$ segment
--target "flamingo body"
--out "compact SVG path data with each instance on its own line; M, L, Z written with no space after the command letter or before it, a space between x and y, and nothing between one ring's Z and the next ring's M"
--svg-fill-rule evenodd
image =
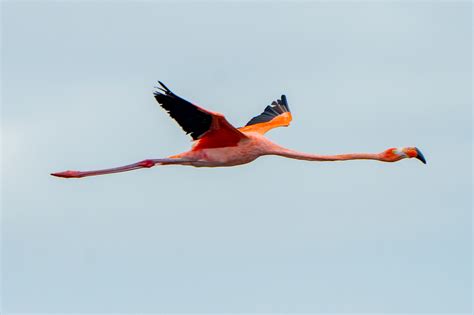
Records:
M277 146L265 137L256 133L245 133L248 139L242 139L236 145L221 147L209 147L201 148L201 144L200 141L206 141L206 143L210 143L208 139L199 140L193 148L189 151L171 157L193 160L190 162L184 164L199 167L217 167L234 166L249 163L261 156L269 154L272 150L277 148Z
M420 150L415 147L391 148L379 153L354 153L334 155L322 155L299 152L282 147L267 139L264 134L274 128L289 126L292 118L285 94L268 106L261 114L254 117L243 127L236 128L227 121L224 115L204 109L181 98L169 90L163 83L159 82L161 86L154 94L156 100L194 141L192 148L187 152L160 159L149 159L128 165L113 168L91 171L69 171L54 173L50 175L66 178L79 178L88 176L101 175L152 167L156 165L186 165L198 167L218 167L235 166L249 163L261 156L268 155L276 155L288 158L311 161L340 161L361 159L388 162L395 162L405 158L416 158L426 164L426 160Z

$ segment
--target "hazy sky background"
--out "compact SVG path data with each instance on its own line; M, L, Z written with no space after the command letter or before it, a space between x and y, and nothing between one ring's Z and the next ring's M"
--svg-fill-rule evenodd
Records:
M25 312L426 312L471 313L472 110L471 105L471 2L235 2L229 3L205 2L26 2L2 1L2 288L4 313ZM48 175L51 171L97 169L183 152L189 148L190 140L156 103L152 94L156 79L164 82L176 93L200 105L225 114L229 121L240 127L283 93L287 95L294 119L291 127L272 131L267 136L284 146L313 153L378 152L390 147L417 146L426 154L427 166L414 159L392 164L365 161L333 163L306 162L266 156L251 164L233 168L201 169L173 166L78 180L57 179Z

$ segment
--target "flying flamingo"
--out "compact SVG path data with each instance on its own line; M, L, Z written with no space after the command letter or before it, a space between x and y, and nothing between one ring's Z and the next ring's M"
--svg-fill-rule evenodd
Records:
M320 155L299 152L282 147L267 139L264 134L273 128L289 126L292 118L285 95L265 108L264 112L252 118L244 127L236 128L230 124L222 114L204 109L185 100L175 94L162 83L158 81L161 86L154 92L154 96L157 101L194 141L191 150L180 154L158 159L148 159L128 165L106 169L90 171L67 171L54 173L50 175L66 178L76 178L122 172L151 167L158 165L188 165L198 167L215 167L234 166L249 163L261 156L268 155L276 155L294 159L312 161L340 161L361 159L388 162L394 162L407 158L417 158L426 165L426 161L420 150L415 147L390 148L380 153L354 153L334 155Z

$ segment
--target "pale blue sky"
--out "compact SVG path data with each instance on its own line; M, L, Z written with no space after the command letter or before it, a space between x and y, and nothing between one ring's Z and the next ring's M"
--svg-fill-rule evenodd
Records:
M472 296L471 249L472 205L471 2L235 2L229 3L205 2L8 2L2 2L2 287L4 313L27 312L251 312L329 312L470 313ZM187 151L190 140L154 101L151 90L159 79L180 95L203 106L225 114L234 125L243 125L283 92L287 95L294 119L291 127L272 131L268 137L282 145L299 150L318 153L378 152L390 147L417 146L426 154L427 166L414 159L392 164L365 161L321 164L266 156L249 165L220 169L198 169L187 167L164 167L79 180L64 180L48 176L51 171L103 168Z

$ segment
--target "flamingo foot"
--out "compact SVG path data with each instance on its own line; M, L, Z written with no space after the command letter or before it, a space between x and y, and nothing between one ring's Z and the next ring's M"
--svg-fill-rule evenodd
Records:
M78 171L75 171L70 170L66 171L54 173L51 173L50 175L58 177L67 178L78 178L82 177L82 172Z

